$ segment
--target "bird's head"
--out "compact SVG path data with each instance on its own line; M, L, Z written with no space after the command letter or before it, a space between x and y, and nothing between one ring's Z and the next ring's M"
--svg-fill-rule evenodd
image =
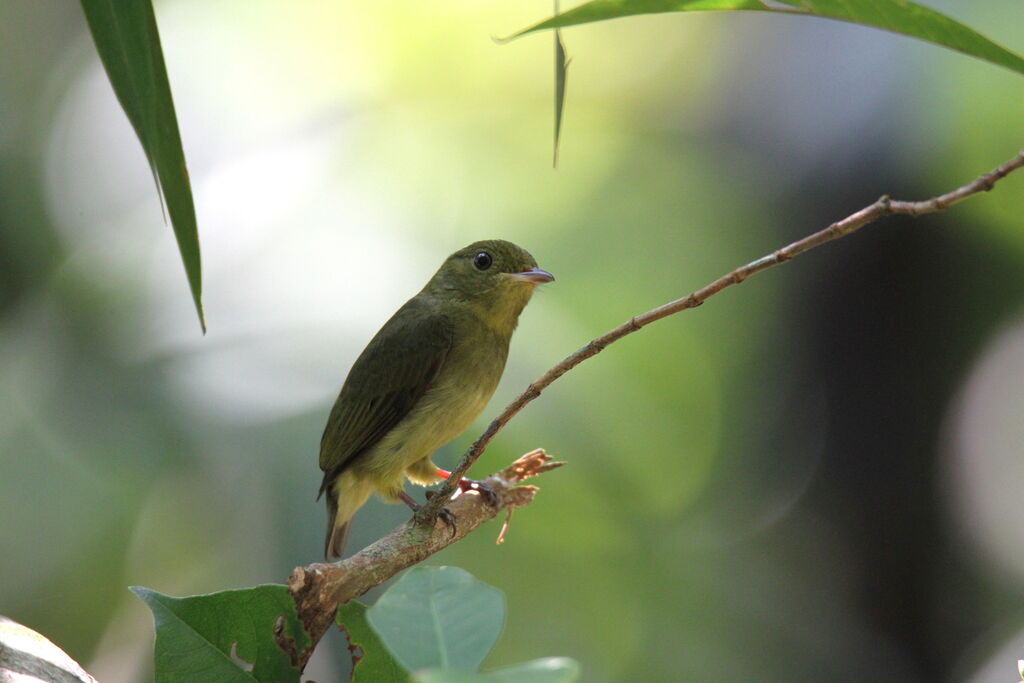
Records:
M424 289L435 295L449 297L471 304L487 318L493 318L495 323L509 321L514 328L515 322L536 286L555 280L551 274L539 268L531 254L517 245L503 240L483 240L471 244L450 255Z
M555 280L551 274L538 268L535 260L530 253L517 245L503 240L484 240L470 244L449 256L428 285L430 289L447 291L464 300L471 300L481 296L509 292L530 293L535 286Z

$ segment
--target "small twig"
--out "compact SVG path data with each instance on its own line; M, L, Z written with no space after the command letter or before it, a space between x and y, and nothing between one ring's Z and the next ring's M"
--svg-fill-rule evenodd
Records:
M508 508L506 511L506 516L496 540L496 544L500 544L504 543L505 537L511 522L513 508Z
M819 231L735 269L692 293L634 317L603 335L594 339L547 371L521 394L494 420L470 447L428 508L435 514L443 500L451 496L457 484L504 425L528 403L540 395L549 385L575 366L598 353L615 341L651 323L681 311L699 306L708 298L733 285L739 284L752 275L777 265L827 242L846 236L883 217L898 214L917 216L941 211L975 194L992 189L996 182L1024 165L1024 149L1012 159L969 183L947 193L922 201L896 201L884 195L875 202Z

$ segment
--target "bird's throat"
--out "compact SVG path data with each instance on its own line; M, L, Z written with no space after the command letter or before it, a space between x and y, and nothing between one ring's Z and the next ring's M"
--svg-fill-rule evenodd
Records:
M481 296L469 303L477 317L489 328L506 339L510 337L515 329L520 315L529 301L533 291L533 285L514 283L509 283L485 295Z

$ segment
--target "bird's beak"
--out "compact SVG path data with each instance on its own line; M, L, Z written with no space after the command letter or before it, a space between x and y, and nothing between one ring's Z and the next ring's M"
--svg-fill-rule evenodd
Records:
M518 273L506 273L509 278L534 285L538 285L554 281L555 277L546 271L535 267Z

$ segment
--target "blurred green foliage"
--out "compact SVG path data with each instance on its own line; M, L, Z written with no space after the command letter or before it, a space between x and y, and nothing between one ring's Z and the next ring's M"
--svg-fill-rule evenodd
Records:
M201 337L143 157L101 71L78 5L57 0L7 0L0 7L0 333L0 612L46 635L101 680L144 680L151 676L152 632L147 611L125 588L139 583L176 596L284 580L293 566L318 559L322 526L316 454L322 424L350 363L383 320L421 285L444 255L475 238L500 237L525 245L558 279L525 313L489 417L545 369L599 333L888 194L917 200L965 182L1015 154L1024 87L1012 72L905 39L853 26L755 16L694 15L637 19L563 31L573 63L558 171L550 169L551 43L545 36L498 47L490 40L549 12L549 3L292 3L174 0L156 6L195 195L204 257L208 335ZM538 445L570 465L545 476L535 503L515 515L506 543L496 548L486 527L432 560L461 567L505 592L510 615L487 669L551 654L579 660L585 681L828 680L986 680L1009 676L1024 641L1024 551L1013 513L1024 476L1019 469L1020 359L1023 177L941 216L888 222L781 267L623 341L564 376L508 425L474 468L481 477ZM929 3L1020 53L1016 4ZM407 510L372 502L356 519L351 548L373 540L405 518ZM338 642L309 669L311 679L336 680L347 654ZM470 431L439 454L452 464L476 434Z

